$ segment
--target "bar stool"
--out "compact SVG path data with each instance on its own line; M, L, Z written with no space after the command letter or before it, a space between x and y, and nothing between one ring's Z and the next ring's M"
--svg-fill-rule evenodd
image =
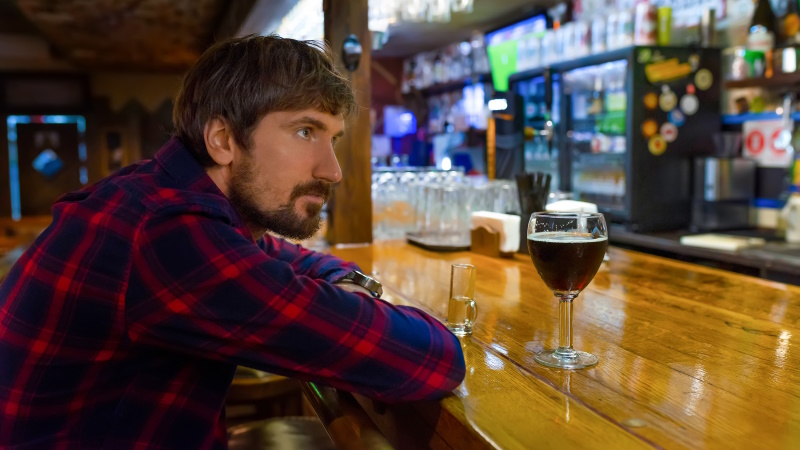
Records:
M239 366L236 371L226 399L226 412L227 422L229 426L277 417L302 415L302 395L299 383L295 380L281 376Z
M336 450L337 448L331 440L322 424L314 417L282 417L237 425L228 428L228 450Z
M228 425L228 446L230 450L306 450L336 450L321 422L315 417L302 417L302 395L299 384L296 380L240 366L237 369L226 399L226 414Z

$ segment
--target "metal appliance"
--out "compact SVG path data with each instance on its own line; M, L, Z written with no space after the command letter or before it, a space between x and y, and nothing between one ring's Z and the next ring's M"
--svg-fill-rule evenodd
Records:
M723 158L708 157L694 159L694 173L691 223L690 227L691 231L712 231L717 230L751 228L755 225L751 212L751 204L755 196L756 174L756 162L745 158Z

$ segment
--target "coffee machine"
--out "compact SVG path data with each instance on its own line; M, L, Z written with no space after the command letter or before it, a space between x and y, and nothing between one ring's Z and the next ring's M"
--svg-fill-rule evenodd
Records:
M756 161L737 157L701 157L694 160L693 196L690 228L692 232L740 229L754 227L754 221L751 206L755 194Z

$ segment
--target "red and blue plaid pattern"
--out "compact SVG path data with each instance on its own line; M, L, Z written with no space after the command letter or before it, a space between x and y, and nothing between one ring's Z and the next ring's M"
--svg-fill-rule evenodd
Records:
M22 256L0 287L0 448L167 448L171 449L226 448L223 403L237 364L302 379L315 381L387 401L434 399L454 389L463 379L465 368L459 341L434 319L414 308L398 306L346 291L330 284L357 266L268 236L255 242L225 197L181 143L173 139L150 161L133 165L85 190L63 196L53 207L53 223Z

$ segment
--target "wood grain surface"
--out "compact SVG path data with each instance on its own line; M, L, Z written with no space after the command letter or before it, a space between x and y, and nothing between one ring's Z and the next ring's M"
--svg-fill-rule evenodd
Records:
M800 447L800 355L796 347L800 328L800 288L611 247L609 262L604 263L591 285L577 298L574 310L574 348L594 353L601 361L593 368L571 371L547 368L534 362L534 353L557 345L557 304L528 259L518 255L511 261L469 253L432 253L393 240L365 246L331 249L332 253L357 263L380 279L387 287L385 298L393 303L418 306L443 321L446 315L450 264L469 263L477 265L476 299L479 311L473 335L462 340L467 366L466 380L452 395L440 401L383 406L361 397L356 397L390 442L400 448L636 448L754 448L787 449Z

